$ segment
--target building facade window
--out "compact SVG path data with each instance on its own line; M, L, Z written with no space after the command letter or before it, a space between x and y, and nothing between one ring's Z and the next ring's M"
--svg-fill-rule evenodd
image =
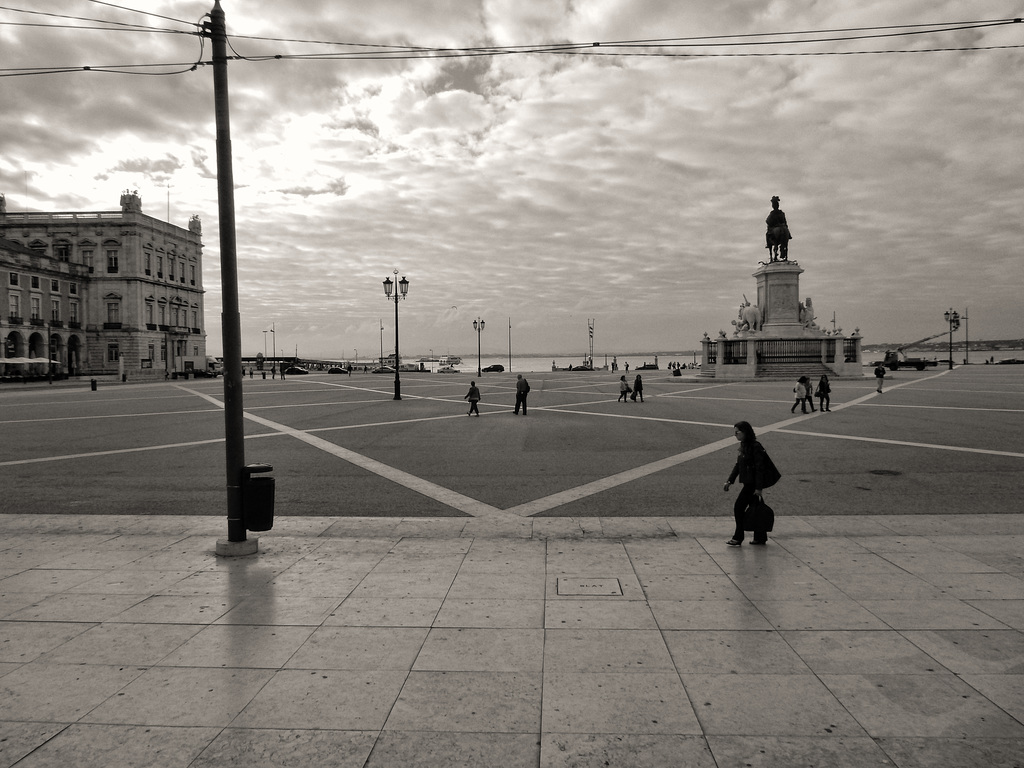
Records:
M157 256L157 275L158 279L163 277L163 256Z
M40 285L40 280L38 276L34 275L30 278L31 282L31 288L35 289L39 289Z
M145 311L146 315L146 324L154 324L154 318L153 305L151 302L147 302Z
M10 316L13 318L21 318L21 298L20 294L10 294L9 298Z
M88 248L81 251L82 261L83 265L88 268L88 272L92 273L94 271L93 258L94 253L92 249Z
M12 286L20 286L19 274L15 272L10 272L9 283Z
M175 278L175 263L172 258L168 258L168 277L172 282Z
M151 268L152 254L146 251L144 259L144 269L146 275L151 275Z
M195 265L190 265L190 284L194 286L196 283L196 272Z
M69 320L76 323L80 321L79 314L79 307L78 302L72 301L69 306Z
M60 285L59 280L51 280L51 285L50 289L52 293L60 293Z
M107 302L107 323L120 323L120 306L119 302Z
M117 362L119 359L119 344L115 342L116 343L108 343L107 348L107 358L108 362Z
M112 248L108 248L106 251L107 267L107 274L119 273L119 253L118 249Z
M69 295L78 295L78 283L68 283Z
M60 300L54 299L56 300L51 300L51 320L60 322L61 318L60 305Z
M60 262L69 262L71 254L71 244L66 241L58 241L54 247L54 255Z
M37 320L41 318L41 302L40 297L32 296L30 300L30 319Z

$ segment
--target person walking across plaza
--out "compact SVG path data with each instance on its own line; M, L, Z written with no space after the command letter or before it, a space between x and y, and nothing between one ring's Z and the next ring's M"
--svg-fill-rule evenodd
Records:
M471 381L469 390L463 399L468 399L470 407L469 411L467 415L472 415L475 413L477 417L479 417L478 402L480 401L481 397L479 388L476 386L475 381Z
M809 377L802 377L806 405L809 407L811 412L815 412L813 397L813 386L811 385Z
M517 374L516 395L514 414L517 416L521 405L522 410L524 417L527 413L527 397L530 391L530 386L528 382L521 374Z
M643 383L641 375L637 374L635 378L631 398L634 401L644 402L643 395Z
M883 390L883 385L885 374L885 369L880 363L874 370L874 376L876 377L877 385L876 391L881 394Z
M815 394L819 400L819 410L825 412L830 412L830 383L827 375L822 375L819 380Z
M742 486L734 505L735 530L732 539L727 542L729 546L740 546L744 538L743 516L752 503L761 501L767 461L766 451L757 439L752 427L746 420L734 424L734 434L739 443L737 460L724 486L724 490L728 492L732 484L738 479ZM752 544L763 545L767 542L767 530L754 530Z
M795 413L795 408L799 405L802 409L802 413L807 413L806 405L807 393L805 382L807 382L807 377L803 376L798 379L793 391L794 393L794 402L791 408L791 413Z
M617 401L627 402L627 397L631 391L631 390L626 380L626 376L622 375L620 378L620 382L619 386L620 390L620 394Z

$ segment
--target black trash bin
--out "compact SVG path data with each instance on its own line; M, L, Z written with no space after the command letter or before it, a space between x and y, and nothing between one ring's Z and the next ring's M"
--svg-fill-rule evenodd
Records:
M273 471L273 466L266 464L250 464L243 467L242 490L243 517L246 529L250 531L267 531L272 529L274 513L275 481L274 477L252 476Z
M97 391L97 380L95 379L91 379L90 381L91 387L91 391Z

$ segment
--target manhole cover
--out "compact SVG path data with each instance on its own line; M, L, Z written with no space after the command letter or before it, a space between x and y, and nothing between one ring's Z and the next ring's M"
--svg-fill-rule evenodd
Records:
M877 475L892 476L898 476L902 474L901 472L893 470L878 469L868 471L871 474Z
M596 578L558 577L557 582L557 594L561 596L619 596L623 595L620 581L616 578Z

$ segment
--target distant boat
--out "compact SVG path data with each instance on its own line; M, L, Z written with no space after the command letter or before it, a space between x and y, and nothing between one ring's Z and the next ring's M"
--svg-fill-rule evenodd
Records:
M441 367L450 366L456 366L462 364L462 358L457 356L443 355L437 361Z

